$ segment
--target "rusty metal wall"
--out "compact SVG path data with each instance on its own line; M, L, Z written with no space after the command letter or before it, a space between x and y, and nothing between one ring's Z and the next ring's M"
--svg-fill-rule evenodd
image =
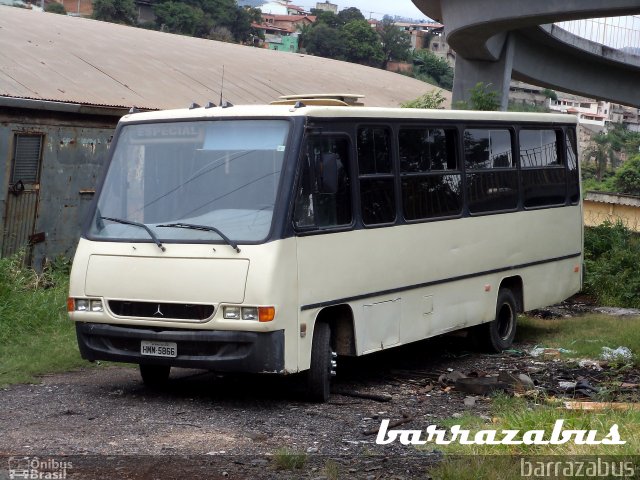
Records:
M44 135L39 200L33 233L37 242L31 248L32 264L37 268L41 267L46 258L53 258L59 255L72 257L80 234L82 223L92 199L96 184L106 160L111 140L118 118L93 115L71 114L14 109L0 109L0 243L4 233L7 217L7 202L10 177L13 144L16 133L38 133ZM5 251L4 246L0 244L0 251Z

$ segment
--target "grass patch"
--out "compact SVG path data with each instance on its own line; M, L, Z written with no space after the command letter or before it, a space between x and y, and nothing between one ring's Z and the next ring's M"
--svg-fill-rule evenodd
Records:
M517 456L524 456L533 461L548 459L566 460L587 458L592 460L597 456L615 456L616 462L622 459L632 459L640 449L640 411L629 410L625 411L607 410L598 412L567 410L562 409L561 403L543 399L537 404L531 399L498 395L493 398L492 407L492 421L487 421L469 414L459 418L446 420L438 426L450 429L454 424L471 431L470 439L480 430L498 430L497 439L501 438L500 431L509 429L521 430L518 439L522 439L522 432L530 430L542 430L546 432L545 439L549 439L555 423L559 418L564 420L564 429L598 430L597 440L602 440L614 424L618 425L621 439L628 442L624 445L578 445L571 441L561 445L462 445L457 442L446 445L426 444L427 449L437 448L445 453L445 460L429 472L436 479L449 480L482 479L501 480L520 478L520 460Z
M447 480L485 479L498 480L520 478L521 460L517 456L525 456L529 461L546 460L593 460L595 456L608 457L616 461L631 460L640 450L640 410L620 410L608 409L597 411L566 410L561 400L550 398L541 392L533 396L511 397L503 394L492 397L490 421L467 412L462 417L447 419L438 424L439 428L448 430L454 425L460 425L462 429L469 430L471 440L479 430L494 430L498 432L496 439L501 439L501 430L517 430L521 432L518 439L522 439L522 432L533 430L542 430L546 432L544 438L548 440L557 420L564 420L563 430L597 430L597 441L608 434L613 425L617 424L621 439L627 442L623 445L579 445L572 441L559 445L462 445L457 441L447 445L426 444L423 448L429 450L436 448L445 453L445 460L429 472L434 479ZM587 315L582 317L547 320L523 316L519 320L517 340L551 348L561 348L573 351L564 356L598 359L602 352L602 347L616 348L624 345L636 354L633 363L637 367L640 362L640 317L613 317L601 315Z
M602 347L616 348L622 346L629 348L634 354L633 364L640 367L640 317L614 317L603 315L586 315L581 317L553 319L541 319L523 316L519 318L516 341L533 342L545 347L554 348L562 348L574 352L565 354L570 357L598 359L602 353Z
M305 453L300 452L284 447L277 449L274 455L274 465L277 470L295 470L303 468L306 463L307 457Z
M603 305L623 307L640 308L640 236L626 227L622 222L613 223L607 222L597 227L585 228L584 237L585 261L585 277L584 288L585 292L595 296L599 303Z
M66 311L66 300L68 292L68 282L69 262L59 260L48 266L41 274L24 265L22 254L14 256L0 259L0 386L9 384L35 381L35 375L68 370L86 364L80 357L76 342L74 325L68 318Z

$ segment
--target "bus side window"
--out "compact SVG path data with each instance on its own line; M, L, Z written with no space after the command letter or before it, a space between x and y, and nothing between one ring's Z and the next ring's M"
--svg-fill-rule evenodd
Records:
M296 197L294 215L294 224L297 229L328 228L352 224L352 214L349 169L349 143L346 137L317 136L309 138L303 148L301 172Z
M396 217L395 197L394 188L395 180L392 166L391 147L391 130L385 127L366 127L358 129L357 142L362 221L366 225L375 225L395 222Z

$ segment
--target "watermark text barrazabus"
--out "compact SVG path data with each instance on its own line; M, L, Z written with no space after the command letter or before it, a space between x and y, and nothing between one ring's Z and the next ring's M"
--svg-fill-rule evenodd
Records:
M594 459L549 461L545 461L521 458L520 461L520 476L523 478L533 477L534 478L571 478L576 477L599 478L635 478L636 467L634 463L630 461L618 461L598 457Z
M435 425L430 425L424 430L417 430L389 429L389 419L383 419L376 438L376 443L380 445L391 444L397 440L404 445L424 445L431 442L440 445L446 445L456 442L463 445L559 445L571 442L578 445L623 445L627 442L622 440L619 433L617 424L612 425L605 436L596 430L564 429L564 419L558 419L550 433L545 430L529 430L525 431L505 429L501 430L490 429L480 430L474 433L469 430L464 429L459 425L454 425L448 430L439 428Z

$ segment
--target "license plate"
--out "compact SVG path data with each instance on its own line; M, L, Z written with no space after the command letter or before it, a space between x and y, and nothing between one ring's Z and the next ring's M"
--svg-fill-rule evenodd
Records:
M150 356L169 357L177 357L177 344L174 342L160 342L146 341L142 340L141 343L141 349L140 351L142 355Z

